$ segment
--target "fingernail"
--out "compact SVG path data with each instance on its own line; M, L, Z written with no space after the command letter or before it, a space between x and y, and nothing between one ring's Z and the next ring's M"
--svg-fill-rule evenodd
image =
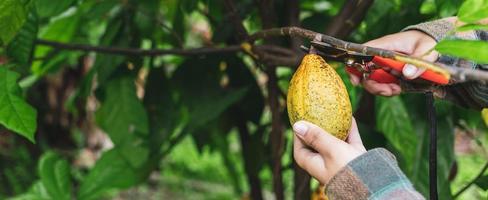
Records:
M293 125L293 129L295 133L301 136L304 136L308 129L308 127L302 122L298 122Z
M403 70L403 75L406 77L410 77L414 76L417 71L417 67L414 66L410 64L406 64L404 69Z

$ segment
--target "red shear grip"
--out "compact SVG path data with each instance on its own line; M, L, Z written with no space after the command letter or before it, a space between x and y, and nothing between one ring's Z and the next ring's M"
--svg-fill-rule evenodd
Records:
M449 80L442 75L434 72L430 70L427 70L423 73L422 73L420 77L423 79L428 80L437 84L442 85L447 85L449 82Z
M376 64L377 65L384 67L388 67L400 72L402 72L403 66L404 68L405 63L398 61L390 59L377 56L374 56L372 62Z
M372 71L369 76L369 79L373 80L379 83L394 83L398 84L398 80L396 77L382 69L377 69L373 71Z
M377 65L385 67L389 67L397 71L402 72L405 63L398 61L390 59L377 56L374 56L372 62L373 62ZM446 77L431 70L427 70L419 77L421 78L440 85L445 85L449 83L449 81Z
M346 67L346 71L350 74L352 74L359 77L360 78L364 77L363 76L363 75L360 71L353 67Z

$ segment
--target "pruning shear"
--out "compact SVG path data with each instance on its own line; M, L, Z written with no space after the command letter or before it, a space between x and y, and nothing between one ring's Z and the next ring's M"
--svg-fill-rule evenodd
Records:
M378 56L372 56L361 53L349 51L341 48L335 47L327 43L316 41L311 41L311 46L317 50L317 54L327 59L345 63L347 72L354 75L376 81L380 83L399 83L399 78L383 68L388 68L401 74L405 63L391 59ZM449 79L431 70L427 70L422 75L421 73L420 78L429 83L439 85L446 85L449 83ZM309 52L309 48L302 46L302 50Z

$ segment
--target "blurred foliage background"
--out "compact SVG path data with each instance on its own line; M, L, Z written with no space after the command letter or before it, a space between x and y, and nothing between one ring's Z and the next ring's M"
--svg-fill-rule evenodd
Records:
M286 26L299 26L347 40L360 43L398 31L407 26L430 20L456 15L463 1L459 0L169 0L1 0L0 5L0 124L0 199L197 199L310 199L318 184L293 163L291 143L292 134L285 106L287 86L302 54L298 47L309 42L296 38L274 38L257 42L253 49L246 48L245 37L262 29ZM347 85L362 137L367 148L384 147L395 153L403 170L421 193L428 196L428 139L424 95L409 93L393 98L374 97L358 87L352 87L341 64L332 63ZM440 199L487 199L488 174L479 171L486 167L486 125L479 111L464 109L443 100L436 100L439 130L438 176Z

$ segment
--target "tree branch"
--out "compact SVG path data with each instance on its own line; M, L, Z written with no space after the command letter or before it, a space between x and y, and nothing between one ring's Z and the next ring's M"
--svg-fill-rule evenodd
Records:
M230 19L234 28L235 32L237 33L236 36L237 37L239 41L241 41L245 40L248 36L248 34L244 26L243 26L241 17L240 17L233 0L225 0L224 3L226 10L230 16Z
M152 56L150 57L159 56L173 55L188 56L195 56L228 53L233 53L241 51L245 51L241 45L232 45L225 47L206 47L190 49L155 49L149 50L129 48L109 47L104 47L81 44L69 44L44 40L37 40L35 44L49 46L57 49L89 52L93 52L109 54L114 54L130 56ZM271 63L282 66L297 66L301 60L301 56L294 54L291 50L281 47L273 45L257 45L252 47L251 51L256 53L260 61L266 63Z
M297 37L312 40L318 35L322 37L321 41L328 43L336 47L356 52L389 58L412 64L422 68L427 68L450 77L451 75L455 82L476 81L488 82L488 72L480 70L463 68L436 63L432 63L419 58L403 55L393 51L365 46L360 44L348 42L326 35L312 31L296 27L283 27L281 28L273 28L260 31L250 36L247 40L249 42L254 42L255 40L283 36ZM224 47L206 47L191 49L160 49L148 50L127 48L107 47L93 46L81 44L69 44L43 40L36 40L36 45L50 46L59 49L84 51L134 56L155 56L172 55L191 56L237 52L243 50L241 46L235 45ZM290 62L288 58L287 61L283 62L279 60L272 60L283 65L290 66L297 62ZM258 46L253 46L253 48L262 48ZM273 49L278 49L278 46L274 46ZM278 57L274 59L280 59L283 57Z
M90 52L94 52L110 54L114 54L130 56L156 56L173 55L190 56L211 54L226 53L237 52L242 50L240 45L236 45L218 48L216 47L206 47L190 49L153 49L149 50L129 48L110 47L94 46L82 44L70 44L38 39L36 42L37 45L49 46L58 49L59 49Z
M269 137L271 146L271 157L272 159L271 166L273 177L273 189L276 200L284 200L284 188L282 174L282 166L281 162L284 149L284 135L283 130L284 126L281 117L281 108L279 102L279 92L277 83L278 79L276 75L276 65L267 65L265 71L268 78L266 85L268 93L267 98L269 107L271 111L271 132ZM261 20L262 28L268 29L276 26L277 18L275 7L274 0L255 0ZM279 44L275 38L268 38L263 42L266 44Z
M332 23L328 25L325 31L325 34L332 36L341 38L345 38L350 35L351 32L356 29L356 28L365 16L369 8L375 0L348 0L344 5L339 13L330 20Z

